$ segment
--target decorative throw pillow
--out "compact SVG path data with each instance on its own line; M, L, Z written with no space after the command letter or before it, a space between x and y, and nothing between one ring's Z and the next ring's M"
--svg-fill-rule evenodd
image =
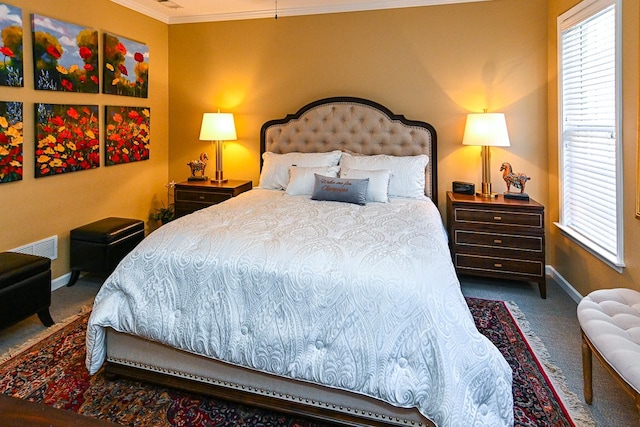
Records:
M316 200L320 200L344 202L362 205L366 205L366 195L369 179L353 179L326 177L315 173L315 183L311 199Z
M283 154L268 152L262 153L263 163L260 178L259 188L283 190L287 187L289 180L289 168L294 165L306 167L337 166L340 160L341 154L340 149L335 151L324 153L305 153L295 152Z
M329 177L337 177L340 168L338 166L320 167L306 167L292 166L290 169L290 179L286 189L286 194L291 195L311 195L313 191L315 182L315 174L317 174Z
M391 176L389 184L389 196L394 197L417 198L422 199L426 198L425 193L425 169L428 163L429 159L427 155L423 154L415 156L399 156L381 155L365 156L367 155L356 156L343 152L340 164L342 168L352 169L379 170L385 169L391 171Z
M340 178L350 178L361 179L368 178L369 182L366 196L367 201L387 203L388 201L388 192L391 173L389 170L374 170L352 169L342 168L340 171Z

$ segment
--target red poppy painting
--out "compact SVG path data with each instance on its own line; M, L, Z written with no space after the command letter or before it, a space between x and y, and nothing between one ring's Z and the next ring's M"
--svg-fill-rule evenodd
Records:
M143 98L148 98L149 56L149 52L148 47L144 44L106 33L104 36L104 48L103 93Z
M35 104L36 116L35 178L95 168L100 166L99 125L98 105L69 105L47 104Z
M34 70L35 89L42 90L93 93L99 93L98 46L98 33L95 29L86 28L39 15L32 14Z
M3 60L0 63L0 85L4 86L23 87L23 40L22 17L22 9L5 3L0 3L0 32L1 36L0 45L0 58Z
M8 102L0 101L0 183L3 183L22 180L23 174L23 102Z
M106 153L105 162L105 166L108 166L145 160L149 160L150 130L150 109L143 107L107 106L105 117L106 126L105 139L105 147Z

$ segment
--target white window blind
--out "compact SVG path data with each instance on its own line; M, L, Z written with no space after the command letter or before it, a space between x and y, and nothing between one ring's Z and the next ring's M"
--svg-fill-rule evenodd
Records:
M618 96L617 21L615 0L585 1L559 18L559 47L560 109L560 150L561 206L560 225L562 229L600 257L618 267L622 265L621 196L619 177L621 170L618 127Z

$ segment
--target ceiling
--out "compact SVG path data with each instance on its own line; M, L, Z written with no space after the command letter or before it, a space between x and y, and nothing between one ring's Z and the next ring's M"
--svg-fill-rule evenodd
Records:
M168 24L223 21L260 18L274 18L277 12L277 17L346 12L398 8L483 1L489 0L110 0L113 2Z

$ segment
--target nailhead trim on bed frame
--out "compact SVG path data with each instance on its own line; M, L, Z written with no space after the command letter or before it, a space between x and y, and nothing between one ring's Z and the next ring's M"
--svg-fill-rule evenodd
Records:
M402 419L397 417L393 419L382 414L369 411L357 410L347 407L339 406L320 401L311 400L293 395L276 392L271 390L259 389L226 381L221 381L206 377L191 374L187 374L180 371L157 367L137 362L132 362L124 359L118 358L107 357L107 362L109 362L154 372L165 374L209 384L253 393L265 396L270 396L292 402L298 402L314 406L320 408L328 408L346 413L362 416L372 419L377 419L390 422L394 422L400 425L423 427L424 423Z

